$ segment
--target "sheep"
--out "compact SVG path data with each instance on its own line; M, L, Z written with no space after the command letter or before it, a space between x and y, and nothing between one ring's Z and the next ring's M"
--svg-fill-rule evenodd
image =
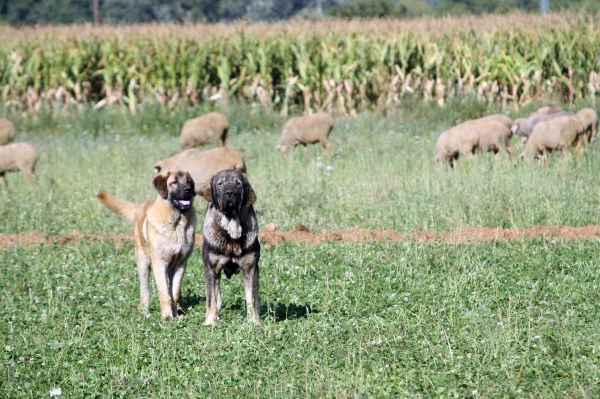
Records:
M467 122L471 124L476 128L480 135L478 147L478 151L487 151L494 152L495 156L495 162L499 162L500 151L504 152L509 157L514 153L510 142L512 134L509 126L500 122L496 119L490 118L483 118Z
M591 108L585 108L576 113L576 115L582 123L585 131L584 136L587 142L591 142L595 141L598 130L599 121L598 116L595 110Z
M480 138L479 132L474 124L468 122L451 128L440 135L436 143L436 161L443 167L448 161L455 170L457 166L457 161L460 155L464 155L469 159L473 159L473 154L478 147Z
M7 119L0 119L0 145L3 145L14 140L15 134L15 128L11 121Z
M223 113L217 112L214 112L189 120L183 125L182 131L180 137L180 148L182 151L188 148L199 146L213 142L217 140L220 147L225 147L227 142L227 135L229 127L229 122L227 118Z
M527 118L519 118L515 119L513 126L511 128L511 132L520 136L526 142L533 130L536 124L542 122L550 120L557 117L569 115L574 115L574 113L569 111L564 111L550 114L535 114Z
M538 110L531 113L530 116L542 114L552 114L564 111L563 107L557 106L546 106L538 109Z
M245 176L247 172L245 163L239 152L233 149L225 147L221 147L208 150L188 149L172 157L156 162L154 166L154 176L166 170L181 170L188 171L194 180L196 193L203 196L212 176L220 171L230 169L235 169L241 171Z
M26 143L15 143L11 144L0 146L0 185L6 185L4 177L5 172L15 171L19 170L26 175L32 187L35 186L35 177L34 172L35 166L39 158L39 154L33 145Z
M477 121L482 121L493 120L501 123L506 126L510 129L511 128L513 124L513 120L509 117L503 114L493 114L477 119Z
M576 144L578 152L578 162L580 162L582 154L581 153L580 137L584 132L584 127L578 118L573 115L564 115L545 121L541 122L535 125L533 131L526 144L524 151L521 155L521 159L525 159L525 157L532 154L539 159L544 169L548 168L547 157L547 153L556 150L561 150L563 154L564 159L568 159L568 149Z
M283 129L280 138L280 143L276 148L281 152L284 157L288 148L293 148L299 144L305 145L320 142L326 150L329 157L331 157L331 148L328 141L328 137L334 125L332 117L328 113L318 112L320 113L301 117L295 117L288 120Z

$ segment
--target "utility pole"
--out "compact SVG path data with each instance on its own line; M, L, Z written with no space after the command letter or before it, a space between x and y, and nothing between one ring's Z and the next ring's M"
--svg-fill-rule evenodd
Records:
M549 4L549 0L540 0L540 4L541 14L544 15L548 14L550 10Z
M94 20L94 24L99 27L100 21L99 1L99 0L93 0L93 8Z

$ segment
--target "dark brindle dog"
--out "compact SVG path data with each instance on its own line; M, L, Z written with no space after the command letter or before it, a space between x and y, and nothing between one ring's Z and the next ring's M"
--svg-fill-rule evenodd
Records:
M245 176L238 170L226 170L217 173L211 179L209 186L204 193L205 199L209 202L206 213L204 225L204 239L202 248L205 272L206 290L206 302L207 308L205 325L213 325L219 318L219 313L221 306L220 280L222 270L228 278L242 270L248 320L258 324L260 316L259 283L259 271L260 245L258 239L259 232L257 219L252 205L256 199L255 193Z

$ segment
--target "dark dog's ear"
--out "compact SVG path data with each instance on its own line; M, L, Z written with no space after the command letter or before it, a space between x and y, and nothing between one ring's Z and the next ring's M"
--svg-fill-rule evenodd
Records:
M213 198L213 193L215 192L214 187L214 175L213 175L210 180L208 185L207 186L204 191L204 197L206 201L214 203Z
M205 200L209 202L212 202L212 192L210 186L207 186L203 193L204 195Z
M253 188L249 186L249 192L247 197L246 206L247 207L249 207L256 201L257 197Z
M249 207L256 201L257 197L254 190L253 189L245 176L243 177L244 185L244 192L247 192L245 203L245 207Z
M153 184L155 188L159 194L163 199L167 199L168 195L167 185L167 181L171 173L170 171L166 171L156 175L153 179Z

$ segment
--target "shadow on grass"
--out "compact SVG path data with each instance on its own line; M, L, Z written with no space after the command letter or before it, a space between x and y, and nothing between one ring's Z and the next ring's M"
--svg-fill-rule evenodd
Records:
M202 303L202 304L206 303L206 297L204 296L194 295L190 295L181 298L181 307L184 309L188 309L196 306Z
M275 322L280 322L286 320L294 320L307 318L309 314L320 312L312 305L283 304L278 302L261 305L261 314L263 318L273 317ZM206 304L206 296L191 295L182 298L182 309L186 310L201 304ZM222 310L234 310L242 312L245 312L245 304L243 299L237 299L228 304L224 304Z
M273 317L276 323L286 320L293 320L307 318L310 313L318 313L318 310L311 305L305 305L289 304L287 305L275 302L277 303L271 303L265 306L261 307L261 312L264 317Z

